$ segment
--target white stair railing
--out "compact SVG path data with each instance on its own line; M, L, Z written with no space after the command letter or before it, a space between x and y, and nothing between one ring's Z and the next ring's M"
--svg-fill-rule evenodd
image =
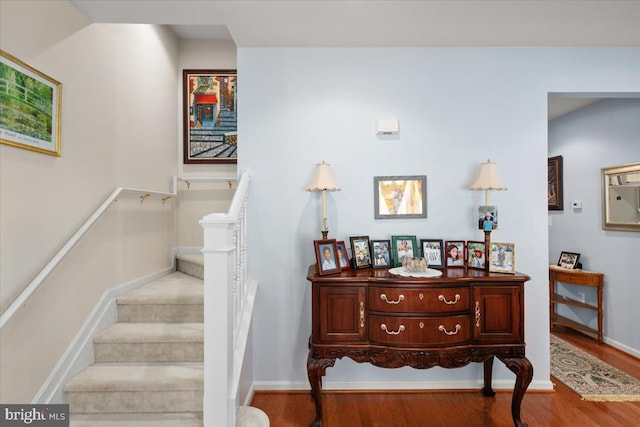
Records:
M238 404L238 393L241 370L247 342L257 287L257 282L249 279L247 272L247 238L246 219L247 197L251 173L245 169L241 174L230 208L226 214L213 213L202 218L200 223L204 230L204 340L205 344L203 421L205 427L235 427Z

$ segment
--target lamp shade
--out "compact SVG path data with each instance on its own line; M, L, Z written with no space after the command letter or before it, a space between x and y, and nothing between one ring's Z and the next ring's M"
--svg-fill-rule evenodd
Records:
M306 191L340 191L340 189L337 185L332 176L331 171L330 165L322 161L322 163L317 164L314 176L309 184L306 188Z
M507 188L502 182L498 176L496 163L492 162L488 158L487 162L481 164L480 172L475 182L468 187L470 190L506 190Z

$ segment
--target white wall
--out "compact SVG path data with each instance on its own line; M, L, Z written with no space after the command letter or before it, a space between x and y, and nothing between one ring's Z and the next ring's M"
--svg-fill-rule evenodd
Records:
M349 236L364 235L379 239L399 234L414 234L421 238L434 238L476 240L483 237L476 228L477 205L483 204L483 194L465 189L475 177L480 164L488 158L494 160L509 191L492 193L492 202L500 207L500 229L491 236L497 241L516 243L516 269L533 277L526 287L526 324L527 354L535 367L533 387L549 388L548 315L548 244L546 186L547 133L547 93L563 91L640 91L640 49L350 49L240 48L237 56L242 95L239 129L243 142L238 168L249 167L255 172L249 201L250 273L261 285L257 299L254 335L256 359L255 376L258 388L308 388L305 368L310 330L310 287L306 279L307 267L314 262L313 240L320 237L318 195L304 192L317 162L324 160L333 165L334 176L342 191L329 194L329 236L347 241ZM467 386L482 377L479 365L453 371L437 369L418 373L412 369L386 370L342 360L326 372L326 387L395 387L400 382L435 386ZM373 220L373 176L427 174L428 219L424 220ZM373 130L376 118L398 118L401 132L396 139L377 138ZM514 376L500 365L494 378L510 382Z
M178 79L177 54L178 45L175 36L163 27L144 25L92 24L66 1L0 1L0 48L62 82L62 157L53 157L5 145L0 146L0 307L3 312L7 307L84 221L117 186L163 191L171 191L171 177L177 173L178 164L176 144L178 107L174 88ZM153 198L142 203L123 197L72 251L68 257L0 332L0 355L1 399L4 404L30 402L102 294L104 290L172 266L170 247L176 246L175 203L163 204Z
M604 335L607 342L633 354L640 355L640 316L635 304L640 298L640 281L636 267L640 245L640 233L602 230L602 219L601 168L640 161L640 99L604 99L585 108L551 121L549 125L549 156L563 155L564 197L564 211L549 211L551 223L549 230L549 257L551 263L556 263L561 251L578 252L584 269L604 273L605 277L604 296ZM597 318L593 312L569 307L560 307L561 314L597 328ZM587 303L596 304L597 298L594 290L587 290ZM581 200L584 208L574 211L571 206L572 200ZM563 292L569 295L586 288L568 287Z

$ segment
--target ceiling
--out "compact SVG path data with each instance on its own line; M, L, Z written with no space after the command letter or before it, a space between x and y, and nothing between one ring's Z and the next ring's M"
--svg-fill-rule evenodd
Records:
M249 1L161 0L69 0L72 4L94 23L143 23L169 26L179 39L230 40L238 47L604 47L640 47L640 1L510 0L489 1L485 0L406 1L294 0L282 1L260 0ZM572 97L549 97L549 121L595 102L600 98Z
M171 25L180 38L217 39L231 38L238 47L401 47L558 46L640 46L640 1L508 0L444 0L404 1L301 0L278 1L264 0L244 1L164 0L69 0L94 23L138 23Z

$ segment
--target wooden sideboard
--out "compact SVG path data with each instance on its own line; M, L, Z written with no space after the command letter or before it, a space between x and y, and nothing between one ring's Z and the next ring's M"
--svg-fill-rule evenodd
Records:
M595 334L599 343L603 343L603 296L604 274L584 270L568 269L553 265L549 265L549 275L550 327L552 331L555 326L561 326L577 330ZM556 285L558 282L578 286L582 286L595 287L597 294L597 305L593 305L573 299L559 293ZM597 315L597 329L592 328L584 324L572 320L557 313L557 309L558 305L566 305L580 308L595 311Z
M509 275L462 268L444 269L441 278L410 278L393 275L386 269L351 270L327 276L319 276L315 266L311 266L307 277L312 287L312 326L307 364L308 376L316 409L316 417L309 427L320 427L322 423L322 379L328 367L334 366L336 359L347 357L359 363L367 363L386 368L408 366L423 369L439 366L447 368L461 367L473 362L484 362L484 387L482 391L485 396L495 395L491 385L493 361L495 356L517 375L512 400L512 416L515 426L522 427L527 425L520 420L520 408L522 400L533 375L533 367L525 355L524 326L524 283L531 278L522 274Z

